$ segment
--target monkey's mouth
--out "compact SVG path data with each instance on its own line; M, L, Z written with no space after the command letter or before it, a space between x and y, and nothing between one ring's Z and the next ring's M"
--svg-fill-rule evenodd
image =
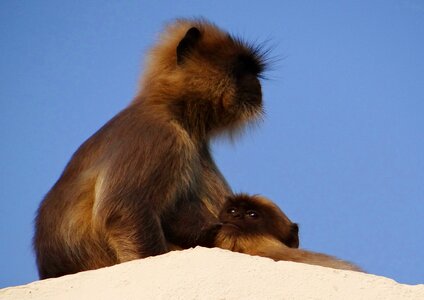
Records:
M223 223L222 227L224 228L228 228L228 229L240 231L241 229L240 227L232 223Z
M261 93L241 93L238 98L238 102L245 107L250 108L258 108L262 107L262 97Z

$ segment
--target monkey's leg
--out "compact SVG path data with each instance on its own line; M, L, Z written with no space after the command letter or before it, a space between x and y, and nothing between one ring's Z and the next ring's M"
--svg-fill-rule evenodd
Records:
M107 219L106 228L108 235L108 242L115 253L119 262L123 262L146 257L162 254L168 251L167 245L159 219L154 213L146 209L147 210L141 210L135 214L138 218L133 218L131 214L124 214L120 213L119 216L112 215Z

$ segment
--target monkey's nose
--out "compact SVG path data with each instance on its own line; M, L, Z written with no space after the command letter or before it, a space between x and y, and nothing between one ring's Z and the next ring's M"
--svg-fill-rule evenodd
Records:
M232 214L232 217L236 219L240 219L242 216L243 215L237 212L236 212Z

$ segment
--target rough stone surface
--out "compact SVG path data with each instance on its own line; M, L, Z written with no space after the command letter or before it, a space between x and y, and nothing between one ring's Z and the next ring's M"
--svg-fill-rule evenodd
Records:
M0 299L44 299L104 299L257 299L383 299L387 300L414 299L424 299L424 285L404 285L384 277L349 271L344 271L290 262L275 262L266 258L249 256L218 249L197 248L171 252L163 255L130 262L97 270L84 272L59 278L33 282L28 285L0 289Z

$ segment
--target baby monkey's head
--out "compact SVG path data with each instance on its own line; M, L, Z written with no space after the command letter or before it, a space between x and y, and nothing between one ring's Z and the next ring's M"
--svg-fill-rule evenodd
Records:
M237 129L247 122L254 120L261 116L263 111L261 85L259 80L265 69L266 65L265 51L260 47L249 44L221 30L211 23L204 20L180 19L168 26L162 35L158 44L151 50L146 63L146 69L142 83L142 94L146 94L145 101L149 101L166 104L174 116L182 122L189 131L197 131L206 135L212 135L228 129Z
M222 232L227 236L239 236L246 237L250 236L253 238L259 236L270 236L280 241L288 247L295 248L299 247L298 229L298 225L290 220L273 202L262 196L252 196L244 194L239 194L228 198L219 215L219 219L223 223Z

